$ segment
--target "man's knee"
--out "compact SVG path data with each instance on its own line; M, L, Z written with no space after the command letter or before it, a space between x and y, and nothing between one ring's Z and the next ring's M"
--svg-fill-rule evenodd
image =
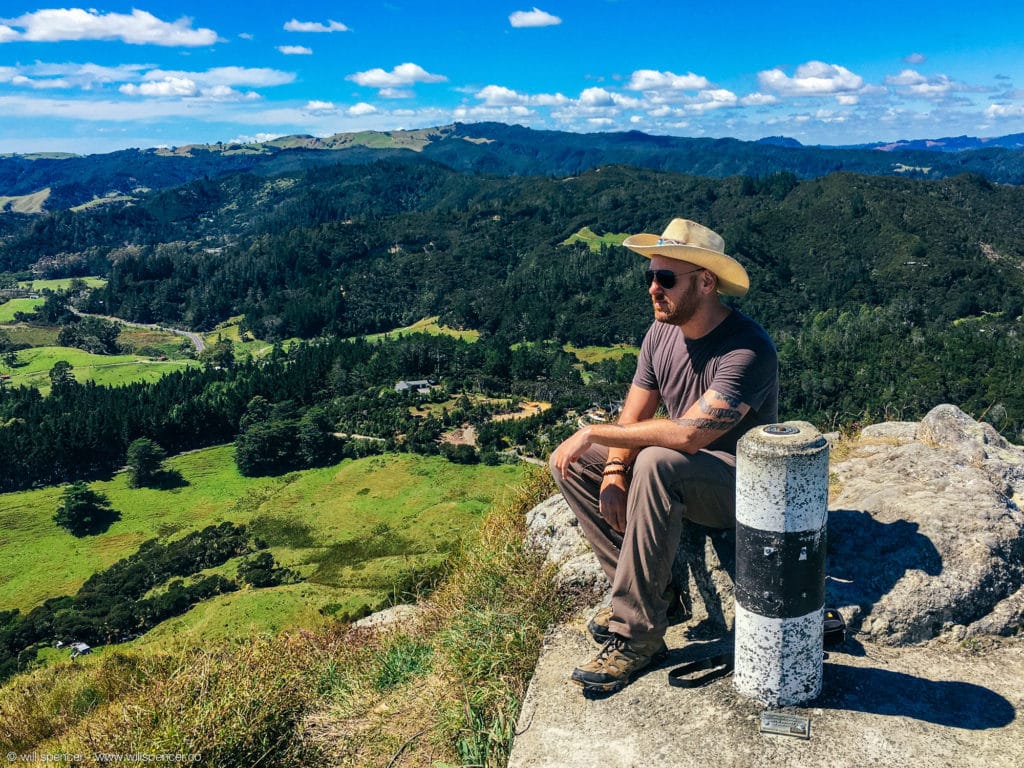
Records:
M677 476L684 472L688 455L671 449L655 446L651 446L641 450L634 461L632 469L632 475L634 480L638 478L665 478L669 476Z

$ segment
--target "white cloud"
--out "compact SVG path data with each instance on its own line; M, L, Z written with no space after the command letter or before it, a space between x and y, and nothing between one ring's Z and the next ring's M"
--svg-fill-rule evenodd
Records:
M18 75L10 79L12 85L31 88L36 90L51 89L63 89L70 88L71 84L66 80L60 78L56 79L35 79L29 78L23 75Z
M762 91L773 91L784 96L799 97L819 97L859 91L864 85L863 79L844 67L819 61L811 61L797 67L793 77L789 77L779 68L759 72L758 77Z
M221 85L236 86L265 87L289 84L295 80L296 74L268 68L248 68L233 66L212 68L202 72L173 71L155 69L146 73L143 79L147 81L156 81L171 78L189 78L201 85L212 86Z
M52 42L82 40L119 40L125 43L139 45L146 44L169 47L191 47L212 45L218 41L217 33L207 28L193 29L191 19L183 17L174 22L166 22L147 12L134 9L131 14L111 13L104 14L92 9L69 8L41 10L5 21L11 26L0 29L0 42L9 42L16 39L31 42ZM23 31L12 39L9 30L20 27Z
M365 102L361 102L352 106L347 110L347 114L354 117L368 115L377 112L377 108L372 105Z
M905 57L904 60L907 63L913 65L919 65L923 63L927 60L926 56L920 53L914 52Z
M597 87L592 87L581 92L578 100L580 104L586 107L638 108L644 106L641 100L626 96Z
M502 86L494 85L488 85L476 93L475 97L483 101L488 105L493 106L500 106L526 103L528 97L513 90Z
M17 31L10 27L2 24L0 24L0 43L12 42L19 39L20 35Z
M688 105L688 109L699 112L703 112L720 108L737 106L738 98L734 93L725 89L708 89L700 92L696 100Z
M509 21L512 27L518 28L541 27L559 25L563 22L560 18L534 7L531 11L516 11L509 15Z
M746 95L740 99L740 104L744 106L763 106L775 104L779 101L774 95L761 93L758 92Z
M928 98L937 98L953 92L964 89L947 76L943 74L928 78L912 69L904 69L898 75L885 77L885 83L901 90L906 94Z
M320 100L309 100L304 107L303 111L318 117L336 114L338 110L336 106L333 102Z
M330 19L326 25L320 22L301 22L294 18L284 24L284 30L294 32L317 33L328 33L349 31L349 28L344 24Z
M416 95L411 89L395 88L387 87L389 88L383 88L378 91L378 96L385 99L403 99L412 98Z
M990 118L1024 117L1024 105L990 104L985 111L985 115Z
M202 87L191 79L178 77L169 77L159 81L148 81L137 85L131 83L120 86L119 92L125 95L164 99L197 99L217 102L259 99L259 95L251 92L243 93L225 85Z
M124 84L118 89L121 93L131 96L160 97L190 97L198 95L199 89L195 81L184 77L167 77L161 80L148 81L138 85L134 84Z
M524 94L502 86L494 85L488 85L474 94L475 98L482 100L488 106L506 106L521 105L544 106L559 106L568 103L569 99L560 93L552 94L538 94L534 95Z
M302 46L281 45L283 46L277 46L277 50L284 55L310 55L314 52L309 47Z
M431 83L446 82L448 77L429 73L417 64L407 62L397 66L389 72L379 68L355 73L345 77L361 86L383 89L397 89L407 87L419 83Z
M625 87L630 90L642 91L667 89L676 90L698 90L710 88L710 83L705 77L697 75L691 72L685 75L677 75L668 71L638 70L633 72L629 84Z

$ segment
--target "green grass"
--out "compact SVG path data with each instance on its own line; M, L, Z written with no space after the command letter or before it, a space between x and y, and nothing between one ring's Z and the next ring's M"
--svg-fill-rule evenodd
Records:
M19 323L12 325L4 325L0 328L14 344L24 344L35 347L50 346L57 346L57 341L60 331L60 327L54 326L40 326Z
M588 226L583 228L565 240L562 244L567 245L579 242L585 243L592 251L600 251L602 246L621 246L623 242L629 235L625 233L607 233L603 235L598 235L592 231Z
M227 638L297 626L316 626L328 616L357 615L386 603L396 577L430 571L461 542L475 535L484 513L524 472L523 466L467 466L452 464L441 458L401 454L377 456L274 478L244 478L235 469L232 446L222 446L173 457L168 463L189 484L172 491L128 488L126 473L89 486L106 494L122 517L104 534L77 539L51 521L61 492L57 487L0 495L0 609L28 610L47 598L74 593L91 574L136 551L142 542L158 535L174 537L224 521L251 524L255 534L266 540L276 560L311 580L263 590L248 589L216 598L150 632L139 644L174 636ZM220 571L232 575L231 563Z
M30 313L34 312L37 308L43 305L45 299L39 298L35 299L25 298L19 298L9 300L0 305L0 323L11 323L15 322L15 314L19 312Z
M474 330L459 330L439 323L439 316L432 316L421 320L409 326L392 330L385 333L369 335L364 338L372 342L381 340L386 335L394 337L415 333L426 333L432 335L448 335L465 341L474 342L479 339L479 332Z
M596 346L576 347L571 344L565 344L563 349L574 356L583 363L593 364L606 359L613 359L617 360L626 354L639 355L639 348L631 345L617 344L610 347Z
M243 334L240 326L244 316L236 316L215 326L214 330L202 336L208 348L223 338L232 341L234 345L235 358L241 358L247 356L260 357L266 354L272 349L273 345L269 342L253 338L250 334ZM285 349L298 340L290 339L282 342Z
M19 386L36 387L45 394L50 390L49 372L55 363L62 360L69 362L73 367L73 374L79 383L92 381L99 385L114 386L142 381L149 382L156 381L166 373L199 364L192 361L179 360L157 361L141 358L134 355L95 355L78 349L65 347L36 347L18 352L19 366L9 370L11 377L9 384L15 387Z
M67 278L23 281L19 282L19 287L34 290L42 290L47 289L55 291L64 290L68 289L74 279L83 280L88 287L101 287L107 284L106 278L90 277L81 278Z

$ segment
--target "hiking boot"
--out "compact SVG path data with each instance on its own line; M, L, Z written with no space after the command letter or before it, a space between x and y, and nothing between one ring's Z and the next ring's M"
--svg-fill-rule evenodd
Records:
M612 606L603 606L597 610L587 624L587 628L594 641L601 645L607 643L612 634L609 628L609 623L613 616ZM674 626L687 620L691 617L676 592L672 590L667 614L668 626Z
M585 693L612 693L621 689L637 675L668 652L664 642L661 638L644 641L634 640L612 633L609 640L592 660L576 668L571 675L572 682L583 687Z

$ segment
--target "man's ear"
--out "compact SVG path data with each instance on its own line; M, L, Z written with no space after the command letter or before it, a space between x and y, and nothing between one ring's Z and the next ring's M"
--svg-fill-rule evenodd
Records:
M709 270L705 269L701 275L701 287L703 292L708 293L717 292L718 278L716 274Z

